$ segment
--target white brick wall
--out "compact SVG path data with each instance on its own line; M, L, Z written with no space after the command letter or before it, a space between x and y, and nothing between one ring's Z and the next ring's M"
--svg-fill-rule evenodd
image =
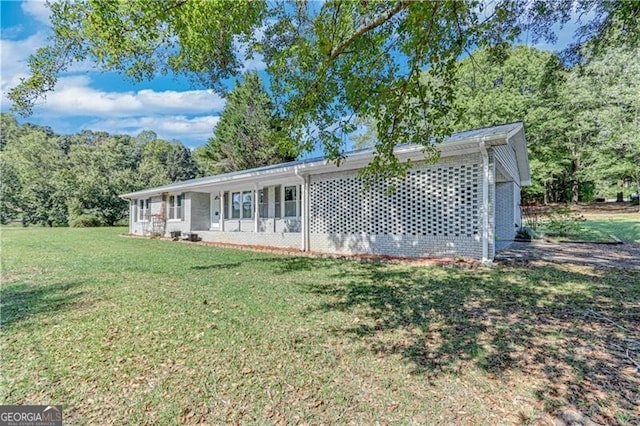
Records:
M496 167L494 151L489 149L488 153L489 159L489 172L488 187L489 201L488 224L488 259L493 259L495 256L495 183Z
M350 254L367 253L406 257L481 257L480 228L481 224L480 209L482 193L482 161L479 155L447 158L435 165L425 164L419 165L410 171L405 179L397 182L395 193L387 194L382 184L365 191L355 172L335 173L312 176L310 183L310 247L312 251Z
M515 192L514 187L518 186L513 182L498 182L496 185L496 206L495 210L496 228L496 239L502 241L513 240L515 236L517 229L515 226L517 220L514 216L515 211L514 208L515 199L514 201Z
M245 245L252 245L285 248L300 249L301 245L301 233L277 233L269 232L265 233L259 232L226 232L208 231L204 232L198 231L198 236L205 241Z

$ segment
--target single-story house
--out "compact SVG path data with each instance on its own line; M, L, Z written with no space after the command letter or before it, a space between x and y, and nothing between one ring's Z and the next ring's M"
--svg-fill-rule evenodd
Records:
M196 233L203 241L295 249L316 252L342 254L366 254L405 257L462 257L491 262L498 247L513 240L521 224L520 193L522 185L530 185L530 172L523 123L517 122L454 134L439 145L440 159L436 164L425 162L423 147L415 145L398 145L395 152L401 160L411 159L413 166L404 178L397 181L394 193L387 193L385 184L374 185L366 189L356 173L372 159L373 150L367 149L347 153L340 166L320 158L303 160L184 181L121 195L130 201L130 233L136 235L170 235L175 232Z

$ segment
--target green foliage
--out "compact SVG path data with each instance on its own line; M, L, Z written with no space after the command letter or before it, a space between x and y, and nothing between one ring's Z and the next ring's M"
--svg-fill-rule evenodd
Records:
M577 213L572 212L570 208L560 206L554 208L549 211L543 225L546 230L546 234L550 236L557 236L561 237L574 236L579 234L581 228L580 224L586 219Z
M497 60L487 49L477 51L459 63L456 103L463 116L455 130L463 130L522 120L525 124L532 176L532 186L525 189L524 200L537 199L547 201L565 200L565 185L556 185L569 179L571 164L565 138L565 130L570 120L562 106L559 92L563 87L566 72L561 65L558 57L551 53L524 46L517 46L503 51L503 57Z
M640 113L640 54L620 48L612 48L597 56L590 57L588 62L576 67L572 73L572 78L568 81L570 96L577 112L577 119L588 127L583 131L591 138L593 149L584 152L585 178L598 182L601 188L629 181L637 191L640 186Z
M71 227L83 228L84 227L97 227L102 225L103 223L99 217L93 214L81 214L81 215L74 217L73 216L70 218L69 225Z
M7 154L0 151L0 224L5 224L19 217L20 210L20 205L21 183L17 172L12 162L6 160Z
M516 239L531 241L539 238L539 236L535 230L536 229L526 226L522 226L518 231L516 235Z
M124 219L128 213L127 202L119 198L120 194L147 187L195 177L198 170L189 150L180 143L171 143L159 140L154 132L144 132L136 139L126 136L114 136L104 132L83 131L74 135L56 136L50 129L28 124L20 125L9 115L3 115L3 147L0 153L0 164L2 197L0 201L0 222L4 223L20 217L24 225L37 224L48 226L84 226L113 225Z
M518 120L525 122L533 184L524 190L523 199L558 202L590 201L597 195L609 192L608 188L621 182L630 182L640 187L640 170L637 166L640 155L640 133L638 117L640 97L640 63L637 54L624 48L612 48L598 55L589 54L585 48L585 61L566 70L556 55L520 45L503 51L504 57L498 61L486 50L480 50L460 63L456 102L462 116L456 130L482 127Z
M217 173L222 173L249 169L294 160L297 155L294 143L283 134L279 127L279 121L273 115L273 107L271 99L264 89L258 74L254 72L248 72L237 86L228 96L227 103L219 121L214 130L214 134L204 151L200 151L200 160L205 163L205 169L212 169Z
M553 25L567 23L574 14L580 14L586 22L580 29L582 41L595 40L598 46L627 43L634 47L640 38L637 23L639 3L602 0L579 2L531 2L527 0L499 0L487 11L484 2L379 2L375 1L271 2L186 1L63 1L51 3L53 35L49 44L30 58L31 76L9 92L17 111L29 113L35 101L54 88L59 75L75 62L90 60L103 70L118 71L136 82L169 72L186 75L208 88L224 93L224 81L241 74L243 59L261 53L266 63L280 126L288 137L299 143L299 148L311 150L317 143L322 146L327 157L338 162L342 159L343 143L355 129L352 117L368 117L376 123L376 156L367 170L381 177L399 176L408 166L394 157L393 148L400 143L424 144L427 154L437 156L430 142L450 134L459 115L455 108L456 61L472 49L488 47L492 57L501 58L506 46L525 31L535 40L554 40ZM430 78L424 78L425 69Z

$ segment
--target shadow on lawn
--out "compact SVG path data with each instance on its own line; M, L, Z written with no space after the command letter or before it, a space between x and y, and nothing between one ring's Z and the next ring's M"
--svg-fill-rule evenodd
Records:
M32 286L22 283L3 284L2 289L0 289L0 322L1 328L8 328L26 320L33 316L42 315L54 315L74 304L76 301L84 292L73 291L73 289L84 284L81 282L64 282L38 286Z
M428 268L395 269L379 264L361 264L347 272L336 274L330 285L305 285L306 291L326 297L329 301L316 308L322 311L346 311L364 319L359 324L331 330L335 334L358 339L376 353L383 355L399 354L416 366L415 373L429 375L454 374L472 364L497 377L516 370L544 382L538 396L552 412L567 404L575 405L593 420L608 424L626 420L632 423L639 421L640 378L623 354L629 338L640 337L640 315L637 310L640 297L640 274L634 273L606 276L584 274L554 267L498 268L488 271ZM619 327L607 321L605 317L614 320Z
M191 269L198 270L216 270L221 269L219 270L231 269L239 267L243 265L243 263L241 262L231 262L229 263L221 263L205 265L199 265L191 266Z
M261 262L272 271L277 274L285 274L312 270L325 269L331 269L342 263L340 262L342 261L330 259L307 257L293 257L275 257L254 259L250 262Z

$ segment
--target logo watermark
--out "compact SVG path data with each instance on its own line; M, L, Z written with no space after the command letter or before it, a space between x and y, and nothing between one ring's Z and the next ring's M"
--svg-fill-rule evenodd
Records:
M0 426L62 426L62 405L55 406L37 405L0 405Z

